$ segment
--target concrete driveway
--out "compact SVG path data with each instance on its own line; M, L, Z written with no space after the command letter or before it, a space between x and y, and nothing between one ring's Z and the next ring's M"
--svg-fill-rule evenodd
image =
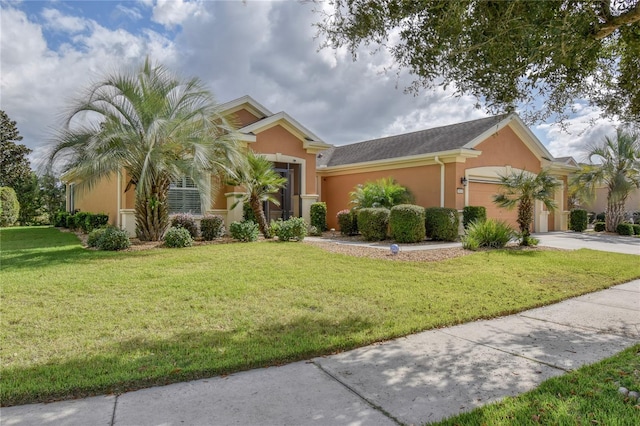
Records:
M584 248L603 251L628 254L640 255L640 238L633 237L591 232L580 233L574 232L551 232L547 233L535 234L533 235L540 240L540 245L550 247L574 250Z

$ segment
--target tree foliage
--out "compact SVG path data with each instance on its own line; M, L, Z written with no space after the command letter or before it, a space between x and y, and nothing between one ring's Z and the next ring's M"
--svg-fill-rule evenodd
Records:
M572 182L580 188L579 194L587 200L594 198L596 188L603 185L607 187L607 209L605 219L607 232L616 232L617 226L624 220L626 199L634 188L640 188L640 135L620 128L616 131L616 138L605 137L604 141L590 147L587 155L591 163L583 166Z
M0 171L0 186L11 187L15 189L25 181L29 179L31 171L30 163L27 157L32 151L24 145L17 143L22 139L16 126L16 122L11 120L5 112L0 109Z
M414 198L410 191L405 187L397 183L393 178L389 177L357 185L349 194L352 207L357 209L364 208L378 208L380 207L389 209L395 205L412 203Z
M410 91L437 86L454 86L458 95L474 95L492 113L510 111L517 107L524 109L523 115L531 120L543 119L555 114L562 119L568 113L575 99L586 99L602 108L607 115L618 115L629 121L640 120L640 91L636 90L640 77L640 4L638 0L539 1L521 0L499 1L473 0L331 0L318 27L326 45L334 48L347 47L355 57L360 46L372 44L386 49L391 53L400 69L407 69L416 77Z
M255 153L249 149L246 158L246 162L238 167L230 178L229 183L235 186L241 186L245 189L245 193L241 195L238 202L248 203L251 208L258 223L260 232L267 238L271 238L271 234L267 220L264 212L263 205L264 201L270 201L276 205L280 204L279 200L273 196L282 188L286 185L287 179L283 177L273 169L273 164L263 156Z
M546 169L535 175L524 170L519 172L515 172L510 175L501 177L500 193L494 197L494 202L500 207L511 209L517 206L518 210L518 216L517 221L521 235L521 245L528 245L529 242L530 230L534 217L534 201L541 201L549 211L554 211L556 207L554 199L554 191L561 185Z
M50 162L61 161L68 180L77 182L80 187L90 188L99 181L110 178L113 174L125 170L129 179L126 190L135 189L135 215L137 236L142 240L160 240L168 224L168 190L171 182L187 176L195 182L204 205L209 205L213 191L211 175L226 171L238 158L237 146L232 128L222 115L212 95L197 78L183 79L174 75L162 66L153 64L147 59L141 67L133 72L121 72L109 75L89 88L86 94L75 102L66 116L66 123L50 156ZM88 121L89 116L98 118Z

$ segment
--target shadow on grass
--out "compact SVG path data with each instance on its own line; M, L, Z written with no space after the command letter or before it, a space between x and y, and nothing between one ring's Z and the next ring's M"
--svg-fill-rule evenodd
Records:
M215 376L261 367L276 366L350 349L358 345L356 335L372 328L373 324L354 316L338 323L303 315L294 322L274 323L256 329L223 331L217 330L184 332L167 339L155 339L142 336L119 342L106 349L104 354L51 362L27 368L7 368L3 371L0 402L2 406L9 406L76 398L102 394L117 394L137 389ZM355 336L350 339L344 336Z

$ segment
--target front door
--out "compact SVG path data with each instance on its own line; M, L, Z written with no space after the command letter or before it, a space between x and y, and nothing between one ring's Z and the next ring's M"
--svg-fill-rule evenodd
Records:
M286 168L275 168L274 170L287 180L285 184L278 193L274 194L274 198L278 199L279 206L272 202L266 202L264 207L266 216L269 221L281 219L286 220L293 216L294 216L293 205L293 178L294 174L292 169L287 166Z

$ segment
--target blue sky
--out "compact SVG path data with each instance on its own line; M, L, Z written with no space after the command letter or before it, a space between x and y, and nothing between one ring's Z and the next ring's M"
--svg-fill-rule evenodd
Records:
M439 89L423 92L416 96L403 93L412 80L406 72L385 71L393 67L393 61L384 51L370 56L370 48L363 48L356 63L345 50L321 49L313 23L321 19L314 11L324 5L287 1L239 1L166 0L112 1L0 1L0 106L17 124L25 144L36 151L34 157L42 155L50 144L65 107L81 90L106 73L135 66L148 56L185 76L196 76L205 82L221 103L248 94L274 112L285 111L327 142L338 145L485 117L486 112L475 108L476 100L469 97L454 97L452 92ZM613 132L615 123L599 120L599 111L579 103L578 110L567 123L569 133L552 123L538 123L530 128L555 156L573 155L580 160L585 145L601 140L604 134Z

